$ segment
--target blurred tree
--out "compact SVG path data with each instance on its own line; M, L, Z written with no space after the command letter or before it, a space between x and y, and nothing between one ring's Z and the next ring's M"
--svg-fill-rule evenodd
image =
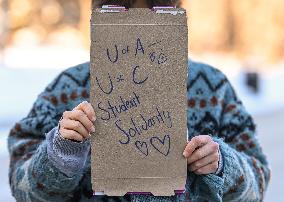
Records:
M4 49L7 38L8 28L8 12L7 14L8 8L8 1L6 0L0 0L0 52Z
M82 10L80 17L80 27L79 25L81 32L82 32L84 37L83 38L84 41L83 42L85 47L90 47L90 25L91 7L91 0L90 0L86 2L86 0L79 0L81 10Z
M252 56L255 58L263 58L267 60L274 61L282 59L284 55L284 0L217 0L213 1L207 0L183 0L181 5L188 10L189 20L189 42L191 53L218 52L231 52L243 59ZM5 16L0 18L0 34L2 42L0 40L0 46L4 44L3 39L4 34L9 37L6 41L6 46L17 40L23 40L26 38L36 39L36 43L45 42L49 42L50 36L61 32L65 34L69 31L78 34L78 38L85 47L89 49L89 28L91 9L91 0L5 0L0 0L1 4L0 15Z

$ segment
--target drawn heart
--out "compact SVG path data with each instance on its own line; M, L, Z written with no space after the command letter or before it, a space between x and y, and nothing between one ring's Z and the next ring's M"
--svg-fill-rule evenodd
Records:
M135 144L139 151L145 155L146 156L148 156L148 150L147 143L146 142L136 141Z
M157 151L166 156L169 154L170 150L170 137L169 135L165 135L162 141L159 137L157 137L155 136L150 139L150 142L151 144Z

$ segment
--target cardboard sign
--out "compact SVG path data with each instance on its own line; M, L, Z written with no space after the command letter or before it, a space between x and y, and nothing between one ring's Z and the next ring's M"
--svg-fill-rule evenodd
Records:
M91 22L91 63L90 67L91 81L91 102L96 112L97 120L95 124L96 131L92 138L92 152L91 156L92 170L92 187L95 192L101 192L110 196L119 196L129 193L141 193L150 192L154 195L165 196L174 195L174 190L184 190L187 173L186 160L182 154L187 142L187 101L186 88L188 56L187 25L186 15L183 9L168 8L142 9L124 9L113 7L107 8L94 9Z

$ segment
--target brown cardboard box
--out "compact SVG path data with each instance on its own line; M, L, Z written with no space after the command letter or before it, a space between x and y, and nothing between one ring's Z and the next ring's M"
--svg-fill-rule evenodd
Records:
M112 8L113 9L94 9L91 22L91 102L96 112L97 120L95 124L96 130L92 137L92 184L94 192L102 192L110 196L118 196L133 192L150 192L155 195L173 195L175 190L180 190L184 189L187 174L186 161L182 154L187 142L186 134L187 130L187 100L186 89L188 56L187 43L187 28L186 15L184 9L132 9L128 10Z

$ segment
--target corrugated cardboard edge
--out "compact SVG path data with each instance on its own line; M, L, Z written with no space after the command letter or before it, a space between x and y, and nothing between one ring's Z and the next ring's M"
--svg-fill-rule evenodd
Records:
M167 178L156 179L156 177L154 181L153 178L139 178L135 179L131 178L127 179L96 179L94 185L93 183L93 188L97 187L101 187L104 189L102 190L94 190L100 192L102 191L105 194L109 196L122 196L130 192L137 192L139 189L139 193L148 192L146 193L151 193L155 196L168 196L175 195L175 190L183 190L185 187L186 180L186 176L181 176L183 177ZM119 185L123 184L124 186L122 187ZM143 184L143 187L141 187L141 184ZM129 190L126 193L125 190Z
M91 26L95 24L98 25L154 25L176 25L187 26L187 18L185 9L180 8L164 9L160 9L159 13L150 9L132 8L127 11L123 12L104 13L101 8L95 8L92 13ZM132 17L134 13L140 16L139 18L134 18ZM178 13L175 15L171 14L171 12ZM148 18L147 22L145 22L144 18ZM125 22L127 19L127 23Z

